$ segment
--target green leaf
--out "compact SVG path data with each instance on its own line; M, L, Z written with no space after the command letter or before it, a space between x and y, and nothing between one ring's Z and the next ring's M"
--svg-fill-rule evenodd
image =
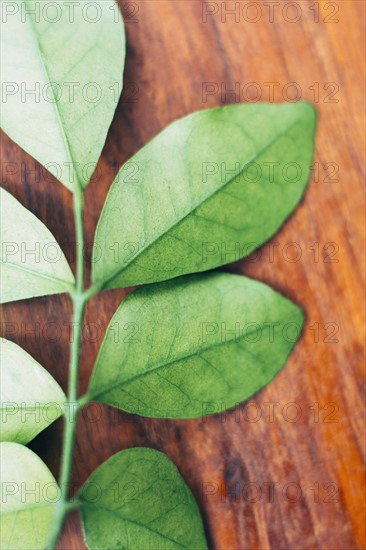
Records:
M30 441L39 433L58 418L63 412L66 396L53 378L45 369L20 347L12 342L2 339L0 345L1 386L0 390L1 394L1 422L0 441L10 441L25 444Z
M89 398L109 404L139 415L166 418L192 418L214 413L233 406L250 397L269 382L284 365L302 330L303 316L299 308L264 284L237 275L217 273L184 277L136 290L125 299L112 319L101 347L90 383Z
M53 505L59 497L59 489L53 476L47 467L37 455L27 448L16 443L5 442L0 444L1 460L1 547L8 550L44 550L47 543L47 537L52 523Z
M44 166L69 189L73 191L76 179L85 188L101 153L112 118L121 92L125 53L125 38L123 22L114 0L104 0L100 2L68 2L57 0L49 4L33 0L14 0L4 14L1 43L2 59L2 128L12 139Z
M67 261L58 244L51 233L43 223L24 207L8 192L0 188L1 238L0 266L1 276L0 286L1 292L1 303L27 298L51 294L69 292L74 284L74 277Z
M187 548L196 550L207 549L202 523L197 505L191 492L173 463L162 453L146 448L134 448L117 453L98 468L92 475L81 490L79 496L85 539L89 549L107 548L111 550L119 550L123 548L158 550Z
M124 287L170 279L183 274L211 269L244 257L274 234L300 201L309 177L314 145L315 111L309 104L301 103L279 105L263 104L234 105L195 113L172 124L141 150L123 167L111 188L99 221L95 238L92 280L105 288Z

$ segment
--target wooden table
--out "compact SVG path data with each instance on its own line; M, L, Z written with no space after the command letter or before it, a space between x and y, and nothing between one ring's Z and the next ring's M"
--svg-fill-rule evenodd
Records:
M230 267L233 272L243 273L265 282L300 304L308 316L304 333L287 365L270 386L230 414L194 421L169 421L138 418L110 408L90 409L80 417L73 474L76 489L96 467L115 452L132 446L149 446L163 451L176 463L196 497L201 508L210 548L224 550L265 549L318 550L365 549L364 496L364 434L362 424L364 253L363 191L362 187L364 139L364 41L365 2L356 0L309 2L202 2L198 0L136 0L121 4L126 20L128 46L125 79L126 87L111 128L96 176L86 191L86 236L91 244L99 213L117 168L168 123L192 111L238 101L289 101L301 97L315 103L319 114L316 157L311 184L299 208L272 241L250 257ZM67 296L53 296L3 306L2 334L27 349L66 389L71 305ZM2 162L16 162L24 171L3 178L3 185L50 227L74 266L72 247L74 236L71 194L61 185L29 171L37 169L36 162L3 135ZM84 322L99 326L83 336L80 391L84 391L106 326L126 292L109 291L90 303ZM58 421L30 445L57 474L59 463L62 425ZM78 516L75 512L68 520L59 548L84 549Z

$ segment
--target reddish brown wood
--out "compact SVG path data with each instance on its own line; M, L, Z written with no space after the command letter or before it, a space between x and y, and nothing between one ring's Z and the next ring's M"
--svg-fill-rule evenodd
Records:
M86 241L92 242L95 226L113 176L118 167L169 122L192 111L236 100L233 96L210 95L205 103L202 97L202 83L213 82L228 89L254 82L262 89L262 100L268 100L268 82L275 82L275 101L283 101L282 93L290 81L301 87L303 98L314 102L314 82L319 84L317 150L319 177L313 177L308 192L293 217L260 253L232 266L231 270L264 281L302 305L308 318L302 339L285 368L272 384L247 404L239 406L233 414L194 421L168 421L139 418L103 406L99 420L93 423L84 416L80 417L72 481L77 488L96 467L115 452L133 446L148 446L164 451L176 463L200 503L210 548L219 550L286 549L352 550L365 548L364 515L364 433L362 425L364 294L364 232L362 179L364 175L364 40L365 2L352 0L329 2L280 2L270 22L267 3L239 2L240 21L222 11L236 3L209 2L218 12L204 20L202 1L135 0L121 5L127 17L135 5L137 22L126 21L128 46L125 79L127 86L116 113L99 166L100 173L86 190ZM65 295L7 304L3 308L2 334L26 348L66 389L69 333L65 324L70 320L71 304ZM51 228L73 264L70 243L74 240L71 194L61 185L42 175L37 182L32 174L20 174L21 165L33 170L37 163L4 135L2 142L2 162L15 162L20 171L10 177L3 169L2 184ZM99 323L102 333L126 291L106 292L89 303L85 323ZM58 469L62 430L58 421L31 444L56 474ZM80 391L85 391L100 342L83 338ZM78 516L75 512L68 520L59 549L84 549ZM295 242L303 254L297 263L286 259L286 245ZM325 85L331 82L340 87L332 102ZM245 414L255 415L255 404L263 418L249 423ZM315 261L313 243L320 243L320 259ZM257 22L248 22L255 18L255 3L263 14ZM288 421L296 412L294 402L302 415L296 422ZM298 22L285 21L295 17L295 7L302 12ZM269 403L275 404L273 421L269 421ZM254 489L263 491L257 502L252 502ZM270 483L275 484L273 503L269 497ZM313 8L319 6L319 22L315 22ZM295 502L295 490L301 488L303 496ZM59 334L50 340L56 322ZM333 328L337 342L330 342ZM314 334L319 326L319 342Z

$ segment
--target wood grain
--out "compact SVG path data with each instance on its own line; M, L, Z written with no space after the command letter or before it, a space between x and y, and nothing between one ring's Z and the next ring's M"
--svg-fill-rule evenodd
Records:
M139 418L103 406L80 416L72 480L76 489L96 467L115 452L133 446L148 446L164 451L176 464L197 498L202 512L210 549L224 550L269 549L310 549L349 550L365 548L364 493L363 363L364 295L364 192L365 2L359 1L270 3L274 10L273 19L265 2L239 2L239 19L224 12L236 6L234 2L210 2L209 11L218 11L204 18L208 5L198 1L140 0L121 4L126 20L128 47L125 78L126 88L117 110L96 175L86 192L86 237L90 244L103 203L117 168L168 123L194 110L255 98L255 90L262 92L261 100L285 101L297 90L286 85L295 82L304 99L315 102L319 115L315 172L308 190L299 208L272 241L250 257L229 267L232 271L262 280L303 306L307 319L304 335L285 368L270 386L230 413L195 421L168 421ZM65 295L7 304L2 308L2 334L27 349L66 389L71 304ZM36 176L37 163L2 134L2 185L49 226L74 266L73 250L74 232L71 193L42 172ZM110 318L125 295L124 290L106 292L88 305L85 322L98 324L99 336L83 334L80 391L85 391L100 341ZM31 445L57 475L63 427L60 421L41 434ZM78 514L69 516L59 549L84 549ZM219 91L205 98L201 92L208 81ZM17 173L9 174L7 162L15 163ZM226 93L237 86L241 97ZM269 83L273 83L274 97L269 98ZM313 19L319 6L319 22ZM293 262L296 250L302 257Z

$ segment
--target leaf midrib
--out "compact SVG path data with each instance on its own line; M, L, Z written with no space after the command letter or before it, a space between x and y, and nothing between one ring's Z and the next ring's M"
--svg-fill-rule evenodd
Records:
M121 521L124 521L145 529L155 534L168 541L173 543L182 548L189 550L190 547L181 544L175 540L154 529L151 528L147 525L126 517L122 515L111 509L106 508L97 503L90 503L82 499L80 506L81 510L85 506L93 509L97 508L102 511L110 514L116 517Z
M14 510L6 511L1 511L1 517L17 513L23 512L30 511L34 509L44 508L54 506L52 505L54 504L47 501L46 501L34 504L29 504L29 505L22 503L23 505L22 507L13 509ZM56 486L56 481L52 481Z
M40 277L49 280L53 282L59 282L64 286L68 287L68 288L72 287L73 283L65 280L58 277L46 274L40 271L36 271L22 265L11 262L5 262L2 260L0 260L0 264L4 265L4 266L8 265L14 268L31 274L34 276Z
M220 187L193 206L191 208L185 215L175 221L160 235L154 240L148 243L140 249L138 253L125 264L121 267L116 268L114 272L105 279L97 280L94 282L103 282L101 289L104 289L113 279L126 270L129 265L130 265L149 248L155 244L160 240L172 229L178 225L189 216L203 204L212 198L221 191L242 173L246 166L256 158L267 150L277 141L293 128L303 117L305 113L304 112L299 116L281 132L279 133L251 156L245 162L239 171ZM101 217L98 224L99 225ZM96 233L98 232L98 227Z
M73 156L71 152L71 147L63 125L63 118L58 105L58 100L55 95L53 87L51 87L52 93L54 110L57 118L59 131L70 163L71 163L74 180L74 185L68 180L68 184L73 187L80 184L74 165ZM35 49L37 50L43 71L48 84L51 82L46 62L45 63L44 54L41 45L38 39L39 34L36 30L35 24L33 22L32 15L31 12L29 17L31 30L32 30L31 34L35 44ZM29 12L30 12L28 0L22 0L27 7ZM70 191L74 193L73 189Z
M21 411L34 411L34 406L36 405L40 405L40 409L43 410L49 407L51 407L55 404L60 405L64 405L64 401L45 402L41 403L39 401L35 402L28 402L24 403L22 402L21 406L21 410L15 412L17 413L14 414L18 414L23 412ZM4 411L8 411L8 408L3 406L4 399L2 399L0 405L0 412ZM36 419L35 418L34 423L38 423ZM61 412L59 416L63 416ZM48 422L52 422L47 420L44 422ZM9 403L14 403L12 402L6 402ZM4 423L6 424L6 420Z
M178 359L155 365L152 369L143 372L137 373L126 380L114 382L103 389L103 388L96 393L88 392L88 395L91 400L99 399L101 395L103 395L112 391L118 387L126 385L141 377L147 376L163 368L168 367L174 364L191 358L205 352L225 345L235 343L240 344L241 337L237 343L236 338L229 338L228 341L223 342L219 342L210 346L200 348L200 349L192 353L187 354ZM247 332L246 331L246 336L257 332L257 328ZM101 349L101 354L103 350L103 346L107 344L106 339ZM262 321L260 326L262 327L266 321ZM99 356L97 360L97 366L99 363Z

